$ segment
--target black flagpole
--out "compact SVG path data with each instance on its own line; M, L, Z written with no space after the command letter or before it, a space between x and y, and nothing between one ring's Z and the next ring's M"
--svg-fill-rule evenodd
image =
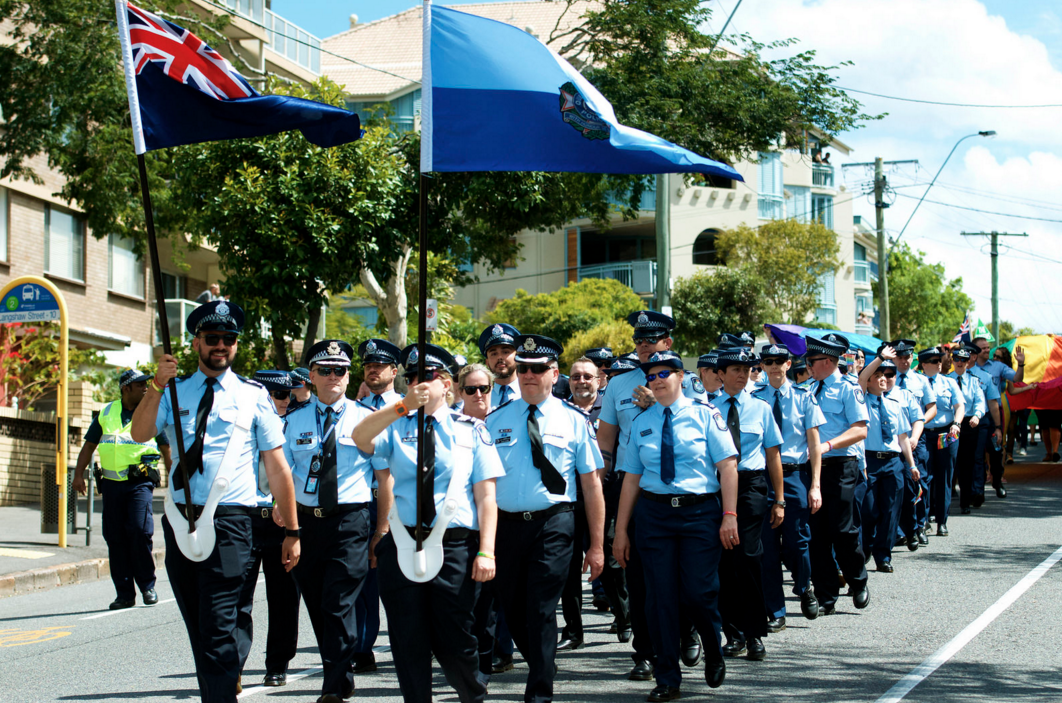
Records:
M165 302L162 276L153 219L153 212L151 203L145 159L143 154L137 154L143 203L148 233L148 241L155 294L160 325L160 335L162 340L164 353L168 355L172 354L170 335ZM183 429L180 423L178 411L178 397L175 382L171 381L168 385L173 415L180 473L183 481L186 513L190 533L195 532L195 519L193 511L188 470L184 460L185 452L184 448Z
M422 171L419 176L419 258L418 307L417 376L419 382L423 382L425 371L426 336L427 264L427 179ZM418 416L418 433L416 503L416 522L415 535L417 552L422 551L423 545L422 510L422 499L424 476L426 472L425 464L423 439L425 428L425 407L421 406ZM432 490L432 500L434 500L434 490Z

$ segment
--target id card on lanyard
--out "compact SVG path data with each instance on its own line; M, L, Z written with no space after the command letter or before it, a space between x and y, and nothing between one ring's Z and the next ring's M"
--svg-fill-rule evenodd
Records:
M322 465L322 455L319 453L312 457L306 482L304 489L304 493L311 495L316 494L319 486L319 482ZM315 416L319 441L319 446L322 446L326 438L322 425L319 410ZM338 415L336 421L329 430L329 433L335 432L338 425Z

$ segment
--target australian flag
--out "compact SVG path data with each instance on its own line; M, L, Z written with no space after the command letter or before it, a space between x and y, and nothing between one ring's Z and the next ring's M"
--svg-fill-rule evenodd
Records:
M184 144L262 136L297 129L311 142L322 147L332 147L357 140L363 134L357 114L327 104L286 96L259 94L228 60L188 30L123 0L115 0L137 154Z

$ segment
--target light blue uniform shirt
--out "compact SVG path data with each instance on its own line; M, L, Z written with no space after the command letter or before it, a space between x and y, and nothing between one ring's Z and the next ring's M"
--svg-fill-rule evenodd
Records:
M254 400L256 404L251 428L237 454L236 468L230 472L232 477L228 491L222 496L220 504L254 507L258 505L257 477L254 467L259 452L274 449L284 444L283 424L272 405L265 389L255 384ZM208 416L203 448L203 472L191 472L189 476L193 505L204 505L225 453L238 413L239 389L250 381L243 380L229 369L216 378L212 407ZM194 443L196 415L200 401L206 389L206 377L201 370L188 377L175 379L185 449ZM169 389L162 396L156 419L156 435L166 430L172 446L176 446L176 437ZM184 490L176 491L171 480L169 490L175 502L184 504Z
M955 410L960 403L965 403L965 399L960 392L958 386L953 379L939 373L932 377L927 377L937 397L937 412L935 417L925 425L927 429L940 429L948 427L955 422Z
M908 391L916 398L923 413L928 406L937 402L936 395L929 383L925 375L917 373L913 370L909 370L905 373L897 372L895 388Z
M741 443L740 459L737 471L758 471L766 468L766 449L782 445L782 435L773 417L771 407L761 400L754 397L743 389L734 398L737 404L740 427ZM724 391L715 404L726 423L730 406L730 395Z
M434 499L437 513L441 512L454 466L453 454L458 436L454 428L457 423L471 423L473 430L471 434L472 470L458 501L458 509L449 527L461 527L475 530L479 529L473 489L475 483L502 477L505 472L484 424L478 420L444 407L435 412L435 466ZM400 521L407 527L416 527L417 446L418 410L397 420L375 439L373 465L378 470L389 469L394 480L393 493Z
M664 483L660 474L661 431L664 420L664 407L658 402L632 420L630 442L621 471L642 476L638 485L650 493L682 495L689 494L710 494L720 491L716 463L738 454L724 419L712 405L681 396L670 407L672 414L671 423L674 442L675 477L671 484Z
M332 431L336 432L338 505L345 505L369 502L372 497L371 491L372 471L370 457L359 450L351 437L354 427L372 411L358 402L342 397L332 407L339 415ZM327 405L315 397L312 401L286 416L285 442L285 453L292 470L296 499L299 504L310 507L319 507L320 481L315 482L318 487L312 493L306 491L312 460L323 452L323 435Z
M913 430L915 422L924 422L925 416L922 410L919 400L914 394L907 390L895 386L892 390L886 393L886 397L890 397L896 399L902 406L910 429Z
M909 433L911 429L904 406L896 397L866 395L866 406L869 412L868 433L865 443L865 452L901 452L898 435ZM882 436L882 411L888 417L891 433L887 443Z
M1016 370L997 360L991 359L983 365L975 365L975 368L985 373L990 376L999 393L1004 392L1006 381L1013 381L1016 375Z
M613 459L613 466L622 468L626 448L629 443L629 435L631 423L634 417L641 413L642 409L634 403L633 393L636 387L646 385L645 373L638 368L614 378L608 385L602 403L602 410L598 420L618 427L617 445ZM691 399L707 401L707 395L699 379L694 384L689 377L696 374L687 372L683 382L683 394Z
M378 410L392 403L402 399L403 396L392 389L380 394L370 393L370 395L363 398L358 402L373 410Z
M1001 397L999 389L990 375L974 366L967 367L967 374L972 375L980 381L986 401L994 400L999 401Z
M542 483L540 470L534 466L527 424L529 405L521 397L489 412L486 422L506 474L497 481L497 502L499 510L510 512L536 511L546 509L557 503L575 502L577 474L585 474L603 468L603 461L596 442L596 435L586 415L576 407L551 395L538 405L535 413L546 456L566 482L566 492L559 495L550 494Z
M787 464L803 464L809 460L809 450L807 442L807 430L825 425L825 419L813 396L808 389L795 386L787 379L777 390L769 385L757 389L753 396L767 403L773 416L773 407L777 395L784 420L780 429L783 441L781 448L781 462Z
M954 371L946 375L954 381L965 400L965 418L975 417L979 419L984 416L987 406L981 382L979 379L972 377L967 373L960 379Z
M514 380L510 385L503 385L495 382L492 389L491 409L493 409L521 397L520 388L518 380Z
M822 382L813 382L810 388L816 399L826 421L820 429L820 442L825 443L841 435L858 422L867 422L869 417L863 392L855 379L841 375L839 371L836 371ZM823 455L826 457L862 457L862 443L858 443L844 448L836 448Z

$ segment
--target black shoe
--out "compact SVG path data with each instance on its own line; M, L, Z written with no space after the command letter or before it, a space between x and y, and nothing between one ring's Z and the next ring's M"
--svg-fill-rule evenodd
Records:
M557 646L557 651L572 651L577 649L582 646L584 642L581 637L563 637Z
M961 514L964 515L968 515L972 513L972 509L969 507L962 507L961 510Z
M904 536L897 538L894 542L894 546L903 546L909 544L909 539Z
M972 504L974 508L980 508L984 503L985 497L983 493L981 494L975 494L973 497Z
M814 620L819 616L820 612L819 604L812 591L809 588L801 597L801 611L805 618L809 620Z
M142 593L143 604L149 606L157 604L159 599L156 590L153 588L147 590Z
M109 605L109 610L119 610L124 609L131 608L135 606L135 600L126 600L118 598Z
M630 641L632 637L632 629L628 626L624 626L618 628L616 633L618 641L621 643L626 643Z
M242 693L243 689L242 688L242 675L243 674L239 675L238 676L236 684L236 693L238 694Z
M339 695L332 693L322 695L322 696L317 699L317 703L341 703L345 699Z
M608 634L618 634L618 624L616 620L613 620L609 627Z
M370 652L368 653L361 653L355 654L352 664L352 671L356 674L362 674L371 673L377 671L377 666L374 653Z
M705 678L707 685L711 688L717 688L721 686L725 678L726 669L724 660L708 661L705 667Z
M722 647L722 652L725 657L736 657L746 652L746 641L741 639L735 639L730 641Z
M936 536L948 536L949 532L947 526L938 524Z
M894 569L890 561L884 561L877 563L876 568L877 571L883 573L893 573Z
M769 633L778 633L786 629L786 623L784 615L783 617L770 619L766 626Z
M870 600L870 595L868 585L864 584L861 589L856 591L853 595L853 604L858 609L863 609L867 607Z
M700 638L698 634L694 633L688 639L684 637L680 645L680 657L683 664L688 667L694 667L702 661L703 651Z
M592 602L592 606L601 612L610 612L610 603L606 597L602 596L594 596Z
M912 536L913 537L908 538L906 544L908 550L913 552L917 550L920 544L916 537Z
M847 585L846 580L844 576L842 571L838 568L837 575L839 584L839 588L843 588Z
M1007 492L1005 488L1002 485L994 487L998 498L1006 498Z
M648 681L653 679L654 673L654 667L652 663L646 660L636 662L633 668L629 673L627 679L633 681Z
M262 686L271 687L278 687L286 685L287 682L286 677L286 673L280 672L274 673L267 673L264 678Z
M755 661L761 661L766 658L766 651L761 639L757 637L753 637L748 640L747 645L747 652L746 656L748 660Z
M514 664L512 655L507 655L505 656L494 656L492 660L492 674L500 674L511 670L514 668Z
M646 700L651 703L676 700L681 697L680 688L664 685L657 685L649 694Z
M917 535L917 540L918 544L922 547L928 546L929 542L927 535L925 531L920 531Z
M829 616L835 614L835 605L820 605L819 610L819 614L822 616Z

